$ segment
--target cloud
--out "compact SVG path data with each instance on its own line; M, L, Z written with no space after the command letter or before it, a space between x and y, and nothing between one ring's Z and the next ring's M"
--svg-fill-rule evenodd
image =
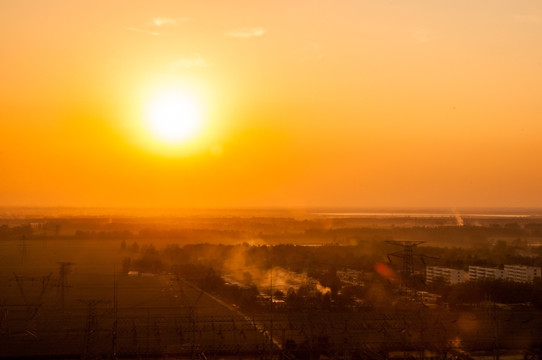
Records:
M159 36L160 34L159 32L138 28L133 27L129 27L123 26L123 28L130 31L142 33L153 36Z
M246 39L250 38L263 36L266 32L264 28L260 27L254 27L252 28L240 28L232 30L226 33L226 35L231 37L238 38Z
M188 18L184 17L182 18L177 18L159 17L155 17L153 18L152 19L152 26L159 27L174 27L178 25L179 23L188 21Z
M514 21L520 23L539 23L541 19L537 16L533 15L518 15L514 16Z
M183 68L181 69L203 68L211 66L211 64L200 56L200 55L196 53L189 56L180 59L175 62L172 66L173 70Z
M150 22L148 22L141 27L135 27L121 26L125 29L130 31L137 32L153 36L159 36L164 33L156 31L158 29L163 29L164 31L168 28L176 27L180 22L188 21L188 18L179 18L157 17L153 17Z

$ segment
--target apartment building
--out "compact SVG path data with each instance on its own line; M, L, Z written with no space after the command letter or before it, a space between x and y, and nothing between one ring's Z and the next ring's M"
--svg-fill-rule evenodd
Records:
M517 282L533 282L535 278L542 278L542 269L539 267L534 267L519 265L504 265L504 269L482 267L478 266L469 266L469 280L495 280L499 279Z
M469 265L468 270L468 274L469 280L492 280L505 279L505 271L502 269L494 268L490 268L478 266L473 266Z
M539 267L534 267L518 265L505 265L504 268L505 275L507 280L518 282L533 282L535 278L541 278L542 274L542 269Z
M430 283L431 282L439 278L451 284L455 284L460 283L466 281L468 277L465 271L461 270L454 269L434 266L426 266L426 282Z

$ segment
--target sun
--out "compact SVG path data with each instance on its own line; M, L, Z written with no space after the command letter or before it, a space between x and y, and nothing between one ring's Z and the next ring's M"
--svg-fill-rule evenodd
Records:
M201 130L202 126L202 118L201 107L196 98L188 93L176 90L165 90L151 96L146 105L146 124L148 129L158 141L174 145L186 142L195 138Z

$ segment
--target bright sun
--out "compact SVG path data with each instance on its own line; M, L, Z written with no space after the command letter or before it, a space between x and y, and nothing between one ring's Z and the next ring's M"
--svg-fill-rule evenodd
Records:
M177 144L189 141L196 136L201 129L202 125L202 119L200 106L197 100L189 94L180 91L168 90L156 94L148 101L146 109L146 121L149 129L160 141L172 144Z

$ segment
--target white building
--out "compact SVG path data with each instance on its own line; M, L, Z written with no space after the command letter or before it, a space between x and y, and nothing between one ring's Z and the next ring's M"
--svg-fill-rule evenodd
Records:
M542 278L542 269L539 267L533 267L518 265L504 265L504 269L480 267L481 266L469 266L469 280L497 280L499 279L517 282L533 282L535 278Z
M434 266L426 266L426 282L430 283L431 282L439 278L451 284L455 284L463 282L467 280L467 275L465 271L461 270L440 267Z
M542 274L542 269L539 267L535 267L516 265L504 265L505 279L516 282L533 282L535 278L541 278Z
M505 271L501 269L495 268L490 268L478 266L473 266L469 265L468 274L469 280L492 280L505 279Z

